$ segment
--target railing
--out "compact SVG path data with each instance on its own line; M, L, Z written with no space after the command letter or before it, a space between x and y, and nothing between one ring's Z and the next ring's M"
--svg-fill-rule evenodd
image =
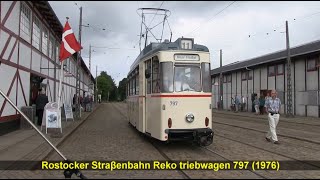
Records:
M32 122L9 98L5 95L1 89L0 88L0 92L3 97L21 114L28 122L41 136L60 156L64 159L66 163L70 163L71 161L69 160L55 147L45 136ZM77 169L66 169L64 172L65 179L66 178L71 178L71 177L73 173L77 175L76 176L81 178L82 179L88 179Z

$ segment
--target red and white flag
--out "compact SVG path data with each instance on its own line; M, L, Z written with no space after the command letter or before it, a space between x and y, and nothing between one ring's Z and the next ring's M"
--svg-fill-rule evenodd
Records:
M61 46L60 47L60 53L59 58L61 62L67 58L69 57L76 52L80 51L81 50L81 46L76 39L74 34L68 22L69 21L67 21L63 30Z

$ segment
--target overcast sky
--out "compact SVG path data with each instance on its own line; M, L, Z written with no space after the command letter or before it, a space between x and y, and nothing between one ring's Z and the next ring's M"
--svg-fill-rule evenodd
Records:
M78 39L79 17L79 7L83 6L83 24L91 27L82 27L82 44L84 48L81 53L88 67L89 67L89 43L93 46L114 48L116 49L98 48L91 48L96 52L92 52L91 65L91 72L95 78L96 66L98 66L98 76L101 71L105 71L113 77L117 85L119 81L126 77L131 64L136 58L140 52L139 45L139 37L141 25L141 18L137 12L138 8L161 8L169 10L172 14L167 18L173 34L172 39L173 42L180 36L194 38L195 43L204 45L208 47L211 54L211 69L219 67L219 50L222 49L223 53L223 65L237 61L241 61L285 49L286 45L285 28L285 21L288 20L289 24L290 46L292 47L320 39L320 2L314 1L309 2L305 1L280 2L275 1L271 2L263 1L259 2L245 1L157 1L49 1L50 4L63 25L64 25L67 17L72 28ZM163 16L150 14L146 16L146 23L150 28L158 24L163 20ZM152 30L157 39L161 37L162 23ZM163 39L170 39L170 31L167 22L164 27ZM149 32L149 38L152 42L156 41Z

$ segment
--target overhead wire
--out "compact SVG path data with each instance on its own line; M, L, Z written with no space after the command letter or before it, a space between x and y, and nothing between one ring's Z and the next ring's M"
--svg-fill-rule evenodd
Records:
M150 26L158 12L158 10L157 10L153 17L153 18L149 24L148 28ZM158 8L159 10L162 6L164 2L163 0L159 8Z
M217 13L212 17L205 21L208 21L205 23L207 23L212 20L217 16L228 8L236 2L237 1L234 1L229 4L224 8ZM189 34L194 32L200 28L201 26L200 24L198 27L186 34L185 35L185 36L189 35Z

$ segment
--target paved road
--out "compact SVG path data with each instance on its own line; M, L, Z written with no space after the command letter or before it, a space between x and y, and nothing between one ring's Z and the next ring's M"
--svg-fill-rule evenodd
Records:
M254 128L263 129L264 124L260 122L249 121L242 124L246 117L240 117L237 119L223 115L223 117L215 116L213 126L215 132L214 143L206 148L208 149L195 146L189 143L179 143L167 144L157 141L151 139L142 135L129 125L125 117L126 111L126 106L122 103L107 103L102 105L99 109L63 143L59 149L70 159L80 161L90 161L94 160L103 161L138 161L166 160L167 157L172 160L183 161L201 160L212 161L239 160L291 160L295 158L299 160L320 160L319 150L320 145L295 139L282 137L278 138L283 142L279 145L270 144L264 140L264 133L239 127L217 124L221 122L238 125L251 126L247 128ZM285 171L256 171L254 172L246 170L217 171L209 170L186 170L182 172L177 170L117 170L113 171L107 170L87 170L82 172L89 178L175 178L248 178L252 179L269 178L320 178L320 171L295 171L291 170ZM22 178L63 178L62 171L58 170L54 171L10 171L6 173L4 178L9 178L13 177ZM55 152L48 157L48 160L62 160ZM312 129L313 134L317 132Z

